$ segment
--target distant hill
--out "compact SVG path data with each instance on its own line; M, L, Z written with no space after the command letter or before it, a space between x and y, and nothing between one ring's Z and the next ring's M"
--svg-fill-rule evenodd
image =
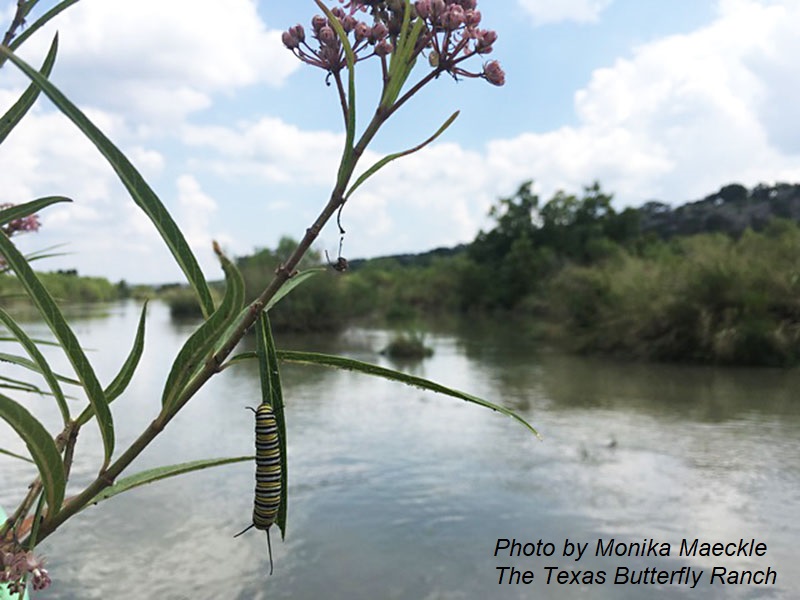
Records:
M668 204L657 200L648 201L633 211L639 215L639 232L644 233L653 233L663 238L713 232L718 232L739 236L745 229L762 230L773 218L784 218L800 223L800 184L777 183L773 185L760 184L751 190L740 184L734 183L723 186L718 192L711 194L700 200L685 203L674 208ZM466 251L470 244L460 244L452 248L442 247L416 254L411 253L383 256L370 259L354 259L349 261L349 268L356 270L368 263L392 262L402 266L427 266L436 258L452 256Z
M351 270L356 270L368 263L374 264L383 261L396 263L401 266L413 266L424 267L430 265L433 260L437 258L448 257L465 252L468 246L467 244L460 244L453 247L442 247L416 254L411 253L383 256L370 259L354 259L348 261L348 265Z
M736 235L748 228L759 230L763 229L769 221L775 218L786 218L800 223L800 184L790 184L780 183L772 186L760 185L750 190L739 184L726 185L717 192L698 201L686 203L674 209L662 202L656 201L647 202L638 209L640 216L640 228L643 233L654 232L663 237L670 237L710 232L720 232Z

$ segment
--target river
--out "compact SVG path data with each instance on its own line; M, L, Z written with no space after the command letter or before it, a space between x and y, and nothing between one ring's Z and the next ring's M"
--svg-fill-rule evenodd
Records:
M166 598L419 599L428 600L546 598L800 598L800 577L795 566L800 544L800 372L634 364L567 356L536 347L514 325L471 322L429 333L427 340L436 353L422 362L397 365L377 354L392 334L388 330L352 329L337 337L276 337L279 347L331 352L399 368L516 409L542 433L541 442L512 419L461 401L363 375L324 368L286 365L282 370L288 425L289 515L286 540L271 528L275 571L270 577L265 533L254 530L233 539L252 519L253 463L238 463L148 485L85 510L41 544L54 585L37 597L56 599ZM253 414L244 408L260 401L256 365L241 364L227 370L206 386L131 467L130 473L164 464L253 453ZM166 306L156 302L149 307L145 353L134 384L113 405L118 453L142 431L158 411L162 387L172 359L193 325L171 322ZM110 381L130 348L140 307L132 301L74 313L71 320L103 383ZM68 496L96 474L102 460L99 434L93 422L81 431ZM0 455L0 506L14 509L33 473L28 464ZM681 542L721 543L719 553L744 544L762 549L761 556L680 556ZM55 432L60 417L51 399L16 395ZM0 446L24 453L24 444L2 423ZM735 585L726 581L746 571L765 584ZM42 322L24 325L33 337L47 335ZM67 366L51 347L47 352L63 372Z

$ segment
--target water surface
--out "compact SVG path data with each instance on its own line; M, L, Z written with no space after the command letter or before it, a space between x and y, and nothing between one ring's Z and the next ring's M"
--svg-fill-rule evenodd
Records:
M379 355L391 332L380 330L351 330L336 339L277 337L278 346L332 352L403 369L517 409L541 431L543 442L506 417L460 401L354 373L287 365L282 371L287 408L290 490L289 520L286 541L272 528L275 574L270 578L265 535L254 530L237 539L231 537L251 521L254 465L240 463L146 486L84 511L42 544L54 583L43 598L68 599L163 597L168 598L416 599L527 598L799 598L800 580L793 570L800 537L800 408L798 372L643 365L561 356L535 347L513 326L471 322L428 335L435 356L419 363L394 365ZM227 370L199 394L132 466L132 471L201 458L243 455L253 453L253 415L243 407L256 405L259 397L257 370L246 363ZM166 307L155 302L149 309L146 349L136 381L113 406L119 453L156 415L169 364L193 326L170 321ZM72 319L105 384L113 377L129 349L140 307L131 302L107 306L101 314L77 312ZM678 557L681 539L727 542L753 538L768 545L767 556L747 559ZM705 571L701 585L613 585L615 568ZM90 424L81 433L70 494L95 475L102 459L98 429ZM655 540L672 544L672 557L595 557L597 539L621 542ZM24 463L0 456L0 505L12 510L33 474ZM776 570L776 586L707 585L711 568L722 565L730 569ZM553 557L493 556L498 539L554 543ZM546 585L547 567L607 573L603 585ZM55 431L60 417L48 398L25 397L29 407ZM498 584L499 568L507 565L535 573L531 585ZM566 539L590 544L580 562L561 556ZM24 452L24 445L2 426L0 446ZM31 335L44 335L44 325L27 323Z

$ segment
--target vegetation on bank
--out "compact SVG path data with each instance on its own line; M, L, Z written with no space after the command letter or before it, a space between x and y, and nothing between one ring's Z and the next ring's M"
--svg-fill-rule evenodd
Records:
M337 273L312 252L301 268L323 267L325 271L274 308L274 328L297 331L336 330L356 320L384 323L401 327L444 314L493 314L500 318L533 319L550 341L575 351L610 354L636 359L742 365L788 366L800 363L800 226L800 185L759 186L750 191L734 183L699 201L674 208L654 201L618 212L611 205L612 197L596 183L585 188L581 197L559 192L543 204L526 181L512 197L500 199L490 212L495 224L468 245L418 254L351 261L348 273ZM237 261L250 289L257 289L294 243L284 238L276 250L263 249Z
M574 351L611 354L634 359L744 365L791 366L800 360L800 185L779 184L748 189L734 183L699 201L672 208L655 200L617 213L611 204L612 198L596 183L585 188L581 197L560 191L544 204L526 181L512 197L500 199L490 211L494 227L479 233L473 243L419 254L351 261L347 273L336 272L318 252L309 252L299 267L322 271L281 302L270 312L274 329L284 331L337 331L354 322L387 324L401 328L444 314L493 314L500 318L534 319L550 341ZM54 296L72 302L110 301L117 298L153 296L153 288L113 284L102 278L78 277L74 270L43 274L43 281ZM274 250L265 248L236 260L245 280L247 300L251 301L296 244L285 237ZM195 296L188 288L167 285L158 292L176 317L198 317L200 309ZM24 295L11 275L0 275L0 296L6 304ZM414 340L398 336L398 352L404 352Z
M800 229L790 221L774 221L762 232L745 231L738 240L721 234L703 234L650 244L640 253L622 251L612 259L586 266L573 264L564 268L550 281L546 295L548 308L554 321L562 325L562 336L575 349L656 360L740 365L785 366L796 365L800 359Z
M103 302L110 301L126 296L121 282L116 285L101 277L86 277L78 276L77 272L73 270L42 273L38 273L40 279L51 295L61 301L68 303ZM0 276L0 300L5 305L27 302L28 297L17 277L3 272Z
M672 209L656 201L617 213L598 184L587 187L580 197L559 192L543 205L527 181L513 197L501 199L491 211L495 227L480 233L471 244L455 249L353 263L353 271L340 282L348 284L329 293L346 297L343 305L398 324L440 313L491 313L503 318L534 318L551 341L577 351L612 354L637 359L737 365L790 366L800 362L800 226L800 186L784 184L747 189L732 183L700 201Z

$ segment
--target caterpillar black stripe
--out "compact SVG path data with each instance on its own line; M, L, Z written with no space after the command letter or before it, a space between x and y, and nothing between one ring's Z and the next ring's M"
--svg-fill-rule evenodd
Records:
M269 529L275 522L280 504L281 490L281 466L279 441L276 418L271 406L266 403L262 403L257 410L252 409L256 416L256 481L253 520L252 524L235 536L236 538L252 528L266 531L267 537L270 562L270 576L273 571L273 564Z

